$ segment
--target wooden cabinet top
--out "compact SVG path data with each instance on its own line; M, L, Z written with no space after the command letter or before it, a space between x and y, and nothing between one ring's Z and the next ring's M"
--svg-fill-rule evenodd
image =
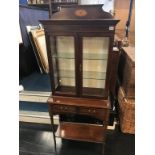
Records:
M102 9L102 5L76 5L74 6L62 6L61 10L58 12L52 15L50 19L48 20L40 21L44 24L47 24L56 21L64 21L65 19L65 22L70 21L79 22L79 24L82 24L82 22L93 25L93 24L97 22L101 22L108 25L115 25L120 21L118 20L113 18L113 17L110 13L106 12ZM91 22L94 21L93 23Z

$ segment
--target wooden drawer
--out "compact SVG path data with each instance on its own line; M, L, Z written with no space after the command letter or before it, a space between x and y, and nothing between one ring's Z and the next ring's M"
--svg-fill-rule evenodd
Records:
M52 104L54 105L50 105L50 111L54 114L68 113L76 113L76 107L72 106L64 105Z
M91 107L92 108L88 107L90 108L84 107L80 107L79 110L79 114L81 114L93 116L99 119L107 121L106 120L108 119L107 115L108 113L108 109L93 108Z
M82 115L91 116L95 118L99 119L103 121L108 121L109 113L109 108L110 110L109 102L97 100L88 100L88 101L85 99L77 99L60 97L55 97L53 98L49 98L48 101L50 114L54 114L52 115L59 114L73 114ZM89 105L88 103L89 101Z

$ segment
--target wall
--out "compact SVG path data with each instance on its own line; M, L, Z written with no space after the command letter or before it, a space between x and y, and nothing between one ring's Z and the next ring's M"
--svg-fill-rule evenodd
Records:
M83 5L84 4L103 4L102 1L103 0L78 0L81 2L79 3Z
M83 5L88 4L105 4L103 6L103 10L109 12L111 9L113 12L114 6L114 0L80 0L79 3Z
M22 39L20 25L18 28L19 39L19 43L22 43L23 42Z
M125 29L126 22L128 18L129 9L130 1L131 0L80 0L79 3L82 4L104 4L103 9L106 11L113 10L114 8L115 12L115 18L117 18L121 20L117 26L117 29L120 30L124 31ZM130 31L133 32L135 31L135 4L133 4L133 7L131 20Z
M127 22L129 10L130 0L115 0L115 5L114 3L115 9L115 18L122 20L118 23L117 28L119 30L125 30L126 20ZM133 7L130 26L130 31L133 32L135 31L135 6L134 2L135 4L135 0L133 3Z

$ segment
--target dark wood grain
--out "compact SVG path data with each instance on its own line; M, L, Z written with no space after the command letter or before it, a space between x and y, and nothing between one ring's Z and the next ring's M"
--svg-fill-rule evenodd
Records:
M94 97L99 98L103 97L103 99L107 99L108 97L109 89L113 83L111 85L110 80L113 81L115 77L111 72L112 71L117 69L117 65L115 60L114 62L112 58L114 54L113 51L113 45L114 39L115 27L119 20L114 19L109 13L102 11L102 7L101 5L97 5L89 6L91 5L82 6L78 5L80 6L68 7L63 7L60 12L53 14L51 19L42 21L40 22L43 23L45 30L45 34L52 37L52 38L56 38L56 36L73 36L75 41L74 40L75 46L75 66L76 78L75 80L76 86L75 90L69 90L67 94L67 89L63 89L64 87L58 87L62 89L61 90L52 89L53 94L55 95L74 96L74 91L75 91L75 96L79 97L96 98ZM82 75L82 70L80 70L80 69L82 65L82 58L83 48L82 41L83 37L108 37L110 38L108 62L105 89L101 90L97 89L92 89L88 88L83 89L82 82L83 84ZM56 47L56 42L51 42L48 38L47 40L47 46L52 45L50 50L49 48L48 51L48 55L50 60L49 60L52 64L52 54L57 50L53 47ZM86 16L79 17L74 13L79 10L84 10L87 12ZM53 79L54 78L51 74L51 81L53 81L50 85L55 86ZM52 65L50 65L50 69L52 73L53 75L54 73ZM91 92L91 95L89 95L89 92ZM109 28L112 27L112 30Z
M62 122L60 125L60 126L57 132L57 136L62 137L60 138L71 139L85 141L95 142L100 143L104 141L104 137L105 131L103 127L98 125L88 124L76 123ZM86 132L88 133L85 133Z
M110 78L110 82L109 89L113 96L116 97L117 96L116 91L116 85L118 74L117 76L118 68L120 53L119 48L118 51L116 50L117 51L113 50L112 59L112 61L115 65L115 67L112 67L111 71L110 75L111 73Z
M51 104L53 103L62 105L63 104L70 105L81 106L88 107L92 107L101 108L110 109L110 104L108 100L91 99L79 98L69 97L57 96L53 96L53 97L48 99L48 103Z
M66 20L74 19L72 20L79 19L96 19L94 20L99 19L111 19L113 18L112 15L107 12L104 12L102 9L102 5L78 5L76 6L65 6L61 8L61 11L54 14L53 15L51 19L61 20L65 19ZM77 13L77 11L80 11L83 13L79 14ZM84 13L82 12L86 12L87 13Z
M98 119L102 121L108 121L109 118L110 104L108 100L106 101L107 100L89 99L77 98L65 97L57 96L53 96L53 98L49 98L48 100L49 108L50 108L49 110L51 114L51 115L62 114L71 114L84 115L91 116Z
M52 15L49 20L41 20L45 30L46 38L47 49L49 62L50 74L52 90L52 96L48 100L49 108L49 112L52 119L54 115L71 115L69 116L78 115L84 117L89 117L97 119L103 123L99 124L96 123L92 124L84 123L66 122L62 122L60 118L60 127L59 134L61 138L68 139L96 142L105 142L105 134L109 118L110 104L108 99L110 90L116 77L114 74L116 74L117 66L117 58L113 52L114 37L115 31L115 27L119 20L115 19L108 13L102 10L102 5L80 5L76 6L68 6L64 7L58 12ZM107 65L107 69L105 83L105 87L95 88L83 88L83 37L109 37L109 44ZM52 55L57 51L56 46L56 40L55 42L57 36L74 36L75 52L75 87L65 86L61 86L61 84L56 84L54 80L54 75L55 73L53 65ZM50 38L54 38L51 42Z

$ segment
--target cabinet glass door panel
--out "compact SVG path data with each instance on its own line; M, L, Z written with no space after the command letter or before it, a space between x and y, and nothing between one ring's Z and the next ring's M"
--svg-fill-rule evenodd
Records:
M92 96L103 96L104 94L105 83L106 77L107 65L109 46L109 38L107 37L84 37L82 38L83 44L83 63L82 61L83 66L82 71L83 69L83 95Z
M74 41L74 37L70 36L57 36L56 39L56 45L57 53L57 57L68 59L72 59L75 58L75 54Z
M96 79L105 79L106 70L107 66L107 60L87 60L83 59L83 78L90 78L94 77Z
M104 88L105 83L105 80L101 80L89 79L83 79L83 87L87 87L90 88L88 87L93 88L101 88L102 85Z
M74 37L72 36L55 36L54 39L55 47L53 47L52 54L53 64L54 78L56 92L58 91L64 93L75 94L75 56L75 46ZM52 39L51 40L52 42Z

